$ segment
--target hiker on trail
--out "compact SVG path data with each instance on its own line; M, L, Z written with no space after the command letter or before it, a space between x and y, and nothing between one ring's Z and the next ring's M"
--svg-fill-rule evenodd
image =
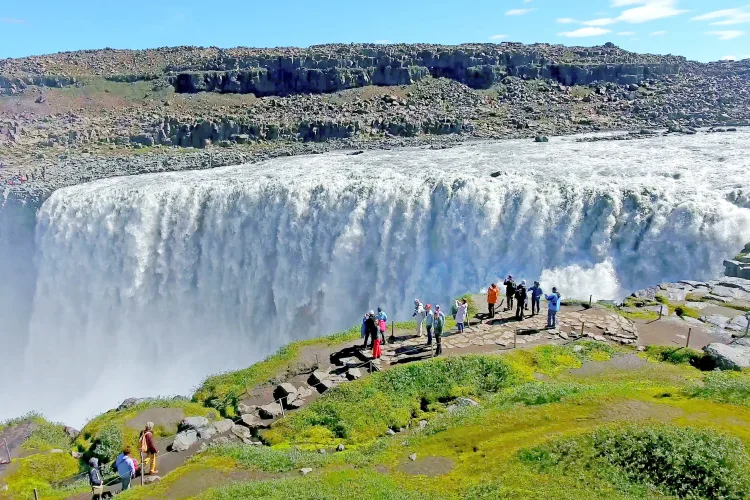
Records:
M436 342L436 356L441 354L442 352L441 338L446 318L444 314L440 309L440 305L436 305L434 314L433 321L434 334Z
M362 321L361 328L361 338L363 338L364 340L366 333L366 323L368 318L368 314L364 314Z
M488 290L487 299L488 304L489 320L492 320L495 316L495 309L498 299L499 294L499 290L496 284L492 283Z
M89 461L90 470L89 471L89 482L92 489L93 499L96 500L100 500L103 493L104 484L102 475L101 471L99 467L99 462L96 457L92 457Z
M424 321L426 316L424 308L421 302L417 299L414 300L415 309L413 315L417 322L417 333L419 337L423 336L422 330Z
M368 313L367 318L365 322L365 334L363 348L368 348L368 338L371 340L370 347L373 347L376 339L378 339L378 327L377 325L374 311L370 310Z
M139 441L140 450L145 456L144 462L142 466L145 468L149 463L150 465L148 475L154 475L158 474L156 467L157 456L159 451L156 447L153 434L154 424L153 422L147 422L145 428L140 434Z
M540 312L541 295L543 295L543 291L540 285L539 281L535 281L533 286L529 290L531 293L531 300L532 304L531 313L532 316Z
M374 315L373 318L377 326L376 332L374 334L374 338L372 342L372 353L374 359L379 359L382 353L381 348L381 335L384 341L384 336L383 332L385 328L385 321L382 321L383 329L379 326L380 322L378 319L379 313L380 315L382 309L378 308L378 315Z
M524 320L524 310L526 306L528 295L526 287L526 280L523 280L520 285L516 288L515 299L516 297L516 319L520 321Z
M465 298L460 300L456 300L455 303L457 310L456 316L455 318L458 329L458 333L464 333L464 327L468 313L468 302Z
M515 295L516 287L515 283L513 279L512 275L508 275L508 276L504 282L504 286L506 287L506 299L507 301L505 311L512 310L513 306L513 299Z
M427 344L425 345L432 346L432 339L433 335L432 334L434 319L434 313L430 304L425 305L426 317L427 342Z
M385 343L385 333L387 330L387 324L388 318L386 314L381 307L377 307L377 313L376 318L380 334L382 338L382 342Z
M544 296L548 303L548 312L547 329L554 329L556 326L556 313L560 310L561 300L561 295L557 292L557 288L553 286L552 294Z
M132 478L135 476L136 468L135 463L131 457L132 451L128 445L123 451L115 460L115 468L117 473L120 477L122 486L122 491L127 491L130 487Z

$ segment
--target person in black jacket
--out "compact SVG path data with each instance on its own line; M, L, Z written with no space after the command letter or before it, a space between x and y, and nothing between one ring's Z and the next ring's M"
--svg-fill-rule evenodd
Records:
M374 311L368 311L368 316L365 322L365 334L363 348L368 348L368 337L370 340L370 348L377 337L379 332L378 327L376 320Z
M90 485L92 489L93 497L94 500L98 500L102 498L103 492L103 479L99 465L97 457L92 457L89 461L90 469L88 474L89 478Z
M512 311L513 307L513 300L516 290L516 286L512 276L510 274L504 282L506 289L506 306L505 311Z
M520 321L524 319L524 308L525 310L528 295L526 287L526 282L524 279L521 284L517 288L515 293L516 303L516 318Z

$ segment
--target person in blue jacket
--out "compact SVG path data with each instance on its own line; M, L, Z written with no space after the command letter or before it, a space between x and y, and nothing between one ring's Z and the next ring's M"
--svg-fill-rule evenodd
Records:
M547 328L552 329L556 327L556 313L560 310L561 300L561 295L557 292L557 288L553 286L552 290L552 294L544 296L548 303L548 311Z
M543 291L540 285L540 281L535 281L533 286L528 290L531 294L532 301L532 316L540 312L540 308L541 296L543 295Z

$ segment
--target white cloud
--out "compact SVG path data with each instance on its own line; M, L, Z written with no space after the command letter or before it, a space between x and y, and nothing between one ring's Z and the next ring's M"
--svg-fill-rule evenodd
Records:
M518 16L525 15L532 12L536 10L535 8L530 8L528 9L511 9L507 11L506 11L505 15L508 16Z
M526 4L530 3L534 0L523 0L523 3Z
M737 8L718 10L694 17L690 20L697 21L715 21L709 24L720 26L741 24L750 23L750 13L745 6L744 8Z
M618 32L617 35L620 36L635 36L636 34L636 32L628 31L624 31L622 32Z
M508 35L506 34L494 34L496 35L492 35L488 38L491 40L502 40L508 38Z
M618 18L618 20L629 23L642 23L659 19L676 16L688 12L684 10L677 9L678 0L615 0L620 6L639 5L640 6L625 10L621 14Z
M612 18L598 18L600 19L595 19L587 21L583 21L581 24L588 26L605 26L617 23L619 20Z
M386 39L382 39L380 40L375 40L374 44L389 44L390 42L391 41Z
M564 32L557 34L560 36L573 38L588 37L599 36L610 33L611 30L602 28L594 27L586 27L574 31L568 32Z
M26 22L25 20L14 18L0 18L0 23L9 24L25 24Z
M744 31L734 30L727 30L723 31L709 31L705 34L718 37L721 40L731 40L742 36L746 33Z
M732 55L728 55L721 58L722 61L736 61L737 59L737 57Z
M562 24L576 24L580 22L576 20L571 18L558 18L556 21L557 23Z
M649 32L649 36L662 36L667 34L667 32L665 31L655 31L650 33Z

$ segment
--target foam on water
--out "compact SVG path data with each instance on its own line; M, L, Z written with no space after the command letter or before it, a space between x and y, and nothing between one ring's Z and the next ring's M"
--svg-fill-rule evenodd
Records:
M508 275L558 286L563 296L609 298L664 280L709 278L721 272L721 263L750 240L750 211L747 207L750 132L582 144L568 137L541 144L519 141L473 144L446 150L415 149L283 158L257 165L109 179L59 190L39 209L36 232L36 293L28 331L11 333L25 337L24 368L13 380L2 378L0 390L11 396L0 410L0 419L35 408L74 425L130 396L188 393L206 374L250 365L289 341L341 330L357 323L363 311L382 304L394 319L407 319L415 296L435 304Z

